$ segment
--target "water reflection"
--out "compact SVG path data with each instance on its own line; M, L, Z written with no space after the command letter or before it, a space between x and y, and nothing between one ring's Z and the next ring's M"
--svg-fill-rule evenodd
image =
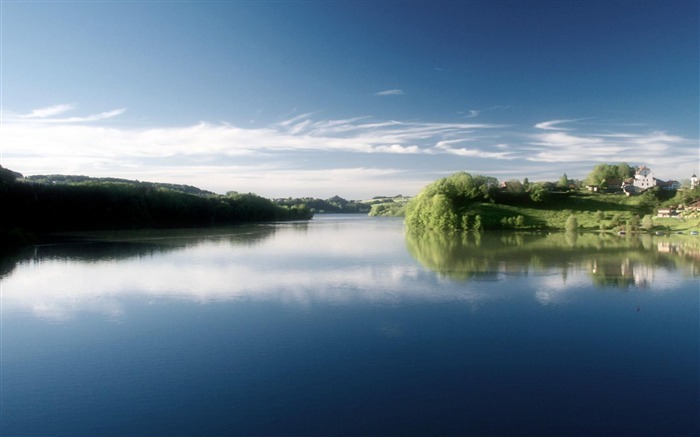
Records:
M57 245L50 248L42 247L21 255L1 280L4 312L28 312L43 318L58 320L71 318L82 309L114 317L123 314L126 303L136 298L162 302L164 298L191 301L199 303L240 300L264 300L309 305L315 302L392 301L425 294L416 278L421 275L431 276L416 265L402 247L403 232L400 221L366 221L359 226L353 222L327 219L313 223L311 233L308 224L292 223L236 228L221 234L194 235L183 232L172 235L103 234L90 236L90 241ZM82 249L107 245L112 249ZM97 242L97 237L109 240Z
M74 261L91 263L122 260L133 258L149 257L198 245L205 241L224 241L233 245L237 244L249 246L257 244L272 236L280 227L273 225L248 225L248 226L214 228L128 230L83 232L79 234L57 234L45 237L43 242L34 246L21 248L14 252L0 257L0 279L10 274L18 264L30 262L34 263L55 260ZM308 224L300 222L287 223L286 229L306 230Z
M571 270L581 270L589 273L593 284L597 286L612 286L620 288L638 287L646 289L654 280L655 274L660 270L677 271L689 278L696 278L700 271L700 239L692 237L674 236L660 238L649 235L628 236L624 237L607 234L543 233L467 233L433 232L407 232L406 245L411 255L428 269L452 279L465 280L480 278L498 278L504 275L524 275L555 271L566 277Z
M86 311L120 319L132 302L154 304L176 300L199 303L263 300L305 306L319 304L340 305L411 302L465 302L475 308L482 303L508 298L515 293L532 296L543 305L564 301L576 292L592 286L623 290L637 288L659 293L698 275L700 260L700 239L692 237L628 237L589 235L498 233L406 233L400 220L376 219L323 219L311 222L248 226L216 230L102 233L82 236L66 243L38 246L3 261L0 276L3 314L24 313L51 320L66 320Z

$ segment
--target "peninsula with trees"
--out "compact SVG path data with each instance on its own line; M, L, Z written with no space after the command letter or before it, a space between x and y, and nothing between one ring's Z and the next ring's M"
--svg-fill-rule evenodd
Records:
M635 168L622 164L598 164L584 181L571 180L564 173L558 182L535 182L512 180L501 183L492 177L459 172L429 184L407 205L405 215L406 224L409 229L475 230L490 229L595 231L614 231L621 232L654 231L697 232L700 228L700 185L695 174L682 186L680 182L657 180L647 166Z

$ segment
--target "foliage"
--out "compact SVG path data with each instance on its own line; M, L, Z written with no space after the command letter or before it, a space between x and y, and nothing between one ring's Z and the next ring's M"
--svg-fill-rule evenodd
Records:
M566 231L569 232L576 232L578 229L578 221L575 215L571 214L567 219L565 226Z
M490 177L477 175L473 176L465 172L459 172L435 182L424 188L418 196L411 200L406 209L406 224L412 228L441 229L463 229L464 224L469 224L469 220L462 220L462 216L469 214L471 206L478 202L492 201L497 190L497 179Z
M700 199L700 188L672 191L655 188L635 196L626 196L621 193L592 193L578 190L580 183L563 174L558 183L546 182L531 183L526 177L522 183L514 179L506 181L497 189L497 180L483 176L474 176L461 172L439 180L425 187L421 193L409 203L406 209L406 223L409 228L462 230L477 229L566 229L569 216L575 216L577 230L594 230L627 229L631 230L650 229L650 226L641 226L641 217L651 214L662 204L670 206L687 205ZM589 175L588 180L598 183L618 181L632 176L635 172L627 163L614 165L598 164Z
M557 187L561 189L568 189L570 182L565 172L561 177L558 182Z
M362 202L351 200L347 200L336 195L328 199L321 199L308 197L298 198L290 198L275 199L274 202L278 205L289 207L304 206L314 213L362 213L366 214L370 212L371 206Z
M369 216L404 217L405 215L407 205L410 200L410 197L399 195L392 197L378 196L373 198L372 200L363 202L371 207L369 214Z
M537 183L532 186L530 190L530 198L535 202L544 202L548 200L550 196L550 192L545 185L541 183Z
M370 211L368 215L377 217L381 216L386 217L401 217L405 216L406 204L392 203L381 203L372 205Z
M639 229L640 225L640 219L638 215L631 215L627 220L625 224L626 228L626 230L630 231L634 231Z
M630 167L627 163L613 164L611 165L602 163L595 166L593 170L589 174L586 179L586 183L590 185L604 185L609 180L613 179L621 181L630 177L634 176L634 169Z
M178 184L137 181L118 178L97 178L79 175L34 175L26 178L26 181L43 184L56 185L91 185L114 184L126 185L150 189L166 189L172 191L204 196L211 195L215 195L215 193L197 188L193 186Z
M230 193L226 196L214 195L193 195L154 184L110 182L88 180L80 183L50 184L18 181L0 191L0 203L4 212L0 216L0 235L6 236L19 232L40 232L99 229L123 229L153 227L185 227L223 225L255 221L310 219L313 214L303 206L286 207L275 205L272 201L253 194Z
M24 177L20 173L14 172L1 166L0 167L0 187L7 186L11 185L15 183L16 179Z
M692 189L687 188L687 189L678 190L673 193L673 197L666 199L661 204L665 206L670 206L687 205L695 202L700 200L700 185Z

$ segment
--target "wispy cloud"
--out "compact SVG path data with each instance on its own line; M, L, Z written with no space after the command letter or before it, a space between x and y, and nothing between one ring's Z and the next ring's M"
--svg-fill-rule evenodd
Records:
M374 94L377 96L384 96L401 95L405 94L403 90L399 89L390 89L388 90L380 91Z
M126 108L121 108L90 115L64 118L57 118L53 116L62 114L75 108L74 105L57 105L49 107L34 110L30 113L16 116L10 114L6 117L5 121L9 123L33 123L44 124L51 123L55 124L76 123L87 123L105 120L116 117L126 112Z
M545 130L568 130L570 129L556 126L565 123L570 123L576 120L552 120L550 121L540 122L535 125L535 128Z
M628 162L632 164L646 164L664 168L669 172L674 163L698 162L697 141L660 131L639 133L635 132L578 132L574 129L567 129L567 133L560 131L554 132L550 130L561 130L552 126L570 120L556 120L551 122L538 123L535 127L551 132L533 134L527 148L529 153L526 159L533 161L557 163L606 162ZM677 177L669 175L668 178Z
M508 151L495 152L476 148L458 148L451 146L454 144L465 142L465 140L451 140L449 141L439 141L431 150L433 153L445 153L465 157L497 159L501 160L505 159L508 160L517 157ZM495 148L503 149L500 145L496 145Z
M68 104L60 104L52 106L33 110L31 113L18 116L21 118L25 118L29 119L34 118L43 118L55 116L74 109L76 105Z
M493 154L479 140L484 132L496 130L500 125L481 123L438 123L373 119L365 116L342 119L313 119L317 113L304 113L264 127L241 127L226 123L202 122L187 126L137 128L123 127L118 124L118 117L124 110L118 109L92 115L66 118L58 110L51 116L33 119L9 117L2 126L3 142L12 145L4 147L5 165L27 174L46 173L72 173L129 177L144 180L162 180L193 184L217 191L240 190L239 182L259 193L275 184L277 191L295 186L317 193L320 186L357 188L362 184L341 178L344 168L345 157L357 156L353 162L363 159L356 155L373 154L371 163L377 167L377 172L365 172L368 191L373 183L376 195L378 173L387 171L375 163L380 155L452 155L501 159L507 156L503 153ZM315 170L327 176L327 180L305 183L302 178L291 182L289 177L298 178L301 173L311 175L309 168L297 171L290 166L290 156L314 159L324 156L325 168ZM430 180L404 179L396 169L391 169L387 176L394 184L416 189ZM469 150L447 147L456 142L469 142L474 145ZM260 162L279 162L281 167L260 169ZM199 182L206 173L205 183Z
M126 110L117 109L85 116L63 117L70 105L57 105L22 115L5 116L2 125L3 165L26 174L59 173L110 176L191 184L215 191L248 190L264 195L305 195L363 193L375 195L386 187L389 192L412 194L439 172L472 169L481 174L524 175L533 180L565 172L573 177L600 162L624 162L653 165L659 178L678 178L679 168L689 172L698 167L698 141L659 130L641 132L630 125L615 132L602 122L598 131L591 125L571 124L566 130L558 125L572 120L558 119L523 127L496 123L377 120L367 116L338 119L318 119L318 113L288 114L285 120L259 127L204 122L181 126L135 128L122 126L119 117Z

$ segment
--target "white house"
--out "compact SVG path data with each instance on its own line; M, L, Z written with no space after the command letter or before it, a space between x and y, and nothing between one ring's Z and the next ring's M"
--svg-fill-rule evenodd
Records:
M635 192L641 192L654 187L658 187L665 190L674 190L680 188L680 182L673 180L665 181L655 178L653 172L645 164L640 167L638 167L633 178L626 179L622 184L622 188L628 195Z
M690 188L692 189L700 185L700 179L695 175L697 174L693 174L690 179Z
M638 191L643 191L649 188L656 186L656 177L655 179L653 173L645 164L637 169L635 173L633 185L637 188Z

